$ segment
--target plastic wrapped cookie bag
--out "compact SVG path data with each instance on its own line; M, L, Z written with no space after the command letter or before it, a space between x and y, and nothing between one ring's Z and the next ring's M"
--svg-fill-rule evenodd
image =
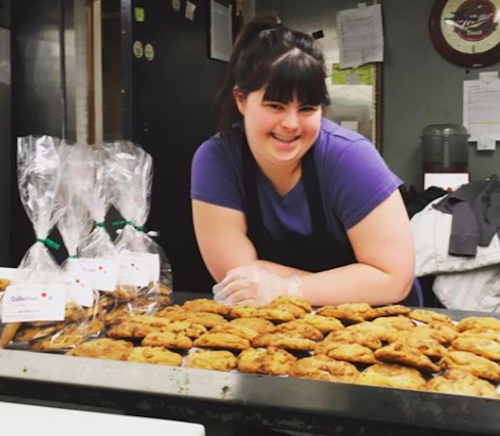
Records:
M60 170L59 139L48 136L38 137L29 136L17 139L18 184L21 201L34 229L36 241L27 251L20 263L10 285L5 291L1 311L3 327L0 343L3 348L11 343L24 343L50 334L61 328L65 322L65 303L66 295L60 268L47 247L57 248L58 244L48 238L53 227L64 210L57 196L60 182Z
M100 292L100 305L108 308L116 303L118 260L116 249L105 227L105 218L111 204L111 200L114 194L111 159L112 151L110 147L103 145L93 145L83 148L78 151L81 162L79 186L82 193L82 199L87 208L94 223L94 227L90 234L81 241L79 248L79 262L81 267L90 278L93 289Z
M134 296L128 306L131 314L151 314L162 306L170 303L169 292L160 289L162 266L169 268L171 264L165 263L166 257L161 255L161 250L145 231L144 227L149 213L153 171L152 157L139 146L129 142L117 142L113 143L115 167L113 172L116 186L113 204L124 219L124 227L115 241L120 260L119 275L119 287L125 292Z
M57 226L67 250L69 256L61 266L64 282L66 286L66 302L67 322L64 328L36 343L31 344L32 349L44 351L58 351L67 350L75 347L90 337L99 335L104 328L103 317L100 310L99 301L99 293L93 289L91 279L82 268L78 254L78 248L83 240L89 235L93 223L87 205L84 200L86 194L83 190L85 174L81 164L83 158L86 154L88 145L66 145L61 147L60 154L62 162L61 179L59 193L64 212L58 220Z

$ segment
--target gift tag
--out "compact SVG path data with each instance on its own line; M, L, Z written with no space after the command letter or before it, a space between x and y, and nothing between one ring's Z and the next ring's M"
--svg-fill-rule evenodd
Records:
M150 272L150 281L153 281L158 282L160 279L160 258L159 254L144 253L143 255L144 255L147 260L148 265Z
M142 287L147 286L150 281L159 279L159 256L154 254L133 252L128 252L126 253L120 253L119 260L119 271L118 280L120 284Z
M90 278L83 271L81 267L74 267L65 272L64 280L66 287L66 295L67 301L73 301L82 306L91 307L93 303L93 291Z
M26 284L24 285L12 285L7 287L2 303L2 323L37 321L64 321L66 296L65 287L63 284Z
M80 266L89 278L93 289L106 292L114 291L118 282L118 262L114 260L94 258L95 259L83 258L79 258Z

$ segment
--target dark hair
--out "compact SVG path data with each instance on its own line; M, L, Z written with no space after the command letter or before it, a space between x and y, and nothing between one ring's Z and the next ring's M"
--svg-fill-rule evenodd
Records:
M235 85L245 95L263 88L266 89L264 99L286 103L292 101L295 94L300 102L304 104L327 106L330 102L325 80L325 66L323 54L311 36L301 32L292 30L282 25L278 17L273 16L255 18L243 28L236 40L223 84L217 96L217 102L220 112L220 128L222 132L228 131L234 123L242 119L235 102L233 92Z

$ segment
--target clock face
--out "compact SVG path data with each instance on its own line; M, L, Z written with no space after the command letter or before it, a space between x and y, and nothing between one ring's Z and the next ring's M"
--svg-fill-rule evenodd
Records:
M443 56L456 63L466 66L483 66L499 60L500 48L500 0L437 0L431 15L431 35L436 46Z

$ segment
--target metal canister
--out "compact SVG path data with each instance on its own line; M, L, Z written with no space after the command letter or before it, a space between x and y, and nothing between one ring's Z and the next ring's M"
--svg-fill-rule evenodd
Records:
M436 124L425 127L422 134L423 160L423 168L424 172L467 172L468 162L468 139L470 136L467 130L464 126L456 124Z

